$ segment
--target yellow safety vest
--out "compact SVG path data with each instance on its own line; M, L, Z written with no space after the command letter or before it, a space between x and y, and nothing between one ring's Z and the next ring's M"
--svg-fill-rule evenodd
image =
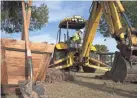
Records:
M75 35L74 35L72 40L75 41L81 40L80 39L80 37L76 31Z

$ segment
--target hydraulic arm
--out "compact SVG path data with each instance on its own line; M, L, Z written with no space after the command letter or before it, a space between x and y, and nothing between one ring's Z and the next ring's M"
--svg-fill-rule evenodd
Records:
M119 37L120 40L118 41L122 41L124 39L124 35L122 31L121 33L120 30L122 30L123 27L122 26L120 19L119 13L115 5L115 3L117 3L122 11L121 12L125 10L123 8L121 4L120 6L121 2L119 5L119 1L118 3L116 2L105 2L107 1L103 2L104 1L100 2L95 1L94 3L93 1L92 10L90 14L90 17L89 17L87 30L85 35L84 40L82 47L83 47L82 56L84 57L88 57L89 55L90 48L90 44L93 42L96 32L97 29L102 15L102 13L103 11L106 18L107 22L109 26L110 33L111 35Z
M109 30L111 35L117 42L117 48L118 48L120 52L116 52L113 66L110 72L109 71L109 76L112 77L113 80L118 81L137 81L137 42L137 33L133 31L132 27L125 13L125 11L120 1L93 1L92 8L88 22L88 24L85 35L83 40L82 51L81 57L82 57L84 62L90 61L89 60L89 58L90 46L94 39L102 14L104 15L108 25ZM126 27L123 27L122 25L121 18L124 17L128 27L127 29L129 29L127 33L126 31Z

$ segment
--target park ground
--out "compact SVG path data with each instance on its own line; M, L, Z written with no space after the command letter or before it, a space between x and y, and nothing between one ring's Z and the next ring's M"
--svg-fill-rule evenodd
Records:
M137 84L129 83L119 83L114 82L111 80L104 80L96 79L95 76L97 75L101 75L105 73L103 72L98 71L95 73L75 73L75 80L73 81L67 81L52 83L46 83L45 86L46 90L46 94L45 98L137 98ZM11 95L4 96L1 98L20 98L22 97L13 94Z

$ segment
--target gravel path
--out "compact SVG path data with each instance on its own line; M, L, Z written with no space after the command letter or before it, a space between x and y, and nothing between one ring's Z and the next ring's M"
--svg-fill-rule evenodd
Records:
M45 84L45 86L47 94L47 97L45 98L137 98L137 84L125 83L116 83L110 80L103 80L95 79L94 76L97 75L103 74L102 72L99 72L95 73L76 73L75 81L73 81L69 82L69 81L64 82L60 82L49 84L51 83ZM7 96L6 98L21 98L14 95L9 95L11 96ZM4 98L3 96L2 98Z

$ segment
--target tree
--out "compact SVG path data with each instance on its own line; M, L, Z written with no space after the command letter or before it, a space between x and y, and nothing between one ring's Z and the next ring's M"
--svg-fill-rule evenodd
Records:
M108 50L107 46L103 45L95 44L97 45L94 45L97 50L97 52L107 52Z
M125 7L125 12L131 24L134 28L137 28L137 1L131 1L133 2L129 1L124 1L122 2L124 9ZM104 15L102 15L99 27L98 31L102 34L103 34L104 37L109 37L110 35L110 33L108 29L108 26L104 17ZM122 18L122 23L125 24L125 22Z
M21 1L2 1L1 4L1 30L7 32L5 33L9 33L22 32L23 23L23 19L22 10ZM48 22L48 10L47 5L43 4L39 7L33 6L31 7L32 11L31 19L30 23L30 27L29 30L41 29L41 28L44 24ZM27 3L26 4L27 6ZM27 11L27 8L26 9Z
M95 44L97 45L93 45L96 47L98 53L107 52L108 52L108 50L107 46L103 45ZM103 62L105 62L111 58L107 55L100 55L100 60Z

